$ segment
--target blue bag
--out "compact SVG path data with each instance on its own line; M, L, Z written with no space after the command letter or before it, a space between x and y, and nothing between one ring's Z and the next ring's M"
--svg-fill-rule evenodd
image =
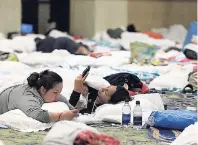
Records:
M191 42L191 39L193 35L197 36L197 31L198 23L196 21L192 21L194 22L191 22L189 28L185 41L183 45L184 46Z
M162 128L173 129L182 130L189 126L190 125L195 123L196 121L197 123L197 112L193 111L179 110L166 110L164 111L157 111L152 113L149 119L149 124L152 126Z

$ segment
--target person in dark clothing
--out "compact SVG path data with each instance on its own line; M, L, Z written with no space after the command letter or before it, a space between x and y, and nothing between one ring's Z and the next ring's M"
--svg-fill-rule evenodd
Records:
M89 113L89 114L94 112L96 108L104 104L108 104L107 103L111 104L115 104L125 100L126 99L130 99L131 101L130 95L129 97L129 92L122 86L114 86L112 85L106 88L103 88L99 90L96 90L92 88L85 85L84 86L84 87L82 95L85 97L87 96L88 98L87 108L80 110L80 113L84 114L85 113ZM73 92L70 98L69 103L74 106L77 104L80 98L81 93L79 92L73 91Z
M60 50L63 49L61 50L66 50L72 54L87 55L89 53L88 49L89 48L84 45L80 43L77 43L71 39L66 37L52 38L54 37L46 37L45 39L41 39L37 38L35 39L36 43L36 49L37 47L36 51L40 51L45 53L49 53L55 50L56 49Z
M85 85L84 83L83 88L82 90L82 86L80 90L74 90L71 96L69 101L71 105L76 106L80 98L81 93L84 97L88 97L88 101L87 108L80 110L80 113L90 113L94 112L97 107L103 104L109 103L111 104L115 104L125 100L126 99L132 100L131 99L129 90L130 91L137 91L141 90L142 93L146 93L147 91L145 90L146 86L142 83L138 77L132 74L126 73L116 73L118 74L113 74L105 77L103 78L109 82L112 85L106 88L103 88L99 90L94 89L89 86Z

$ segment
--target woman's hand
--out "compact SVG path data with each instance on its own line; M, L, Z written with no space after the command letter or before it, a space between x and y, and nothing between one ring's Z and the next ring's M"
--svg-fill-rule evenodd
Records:
M78 76L75 80L74 85L74 91L80 93L82 92L84 85L85 79L87 78L88 74L86 74L83 78L82 75Z
M72 109L74 110L65 111L62 113L59 119L60 120L71 120L78 115L78 110L76 109Z

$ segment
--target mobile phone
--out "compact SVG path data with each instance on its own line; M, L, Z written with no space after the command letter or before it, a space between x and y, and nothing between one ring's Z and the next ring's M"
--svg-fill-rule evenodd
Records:
M83 78L90 70L90 66L89 66L83 71L82 76Z
M84 102L80 100L79 100L76 105L75 108L75 109L80 110L84 109L83 105L84 107Z

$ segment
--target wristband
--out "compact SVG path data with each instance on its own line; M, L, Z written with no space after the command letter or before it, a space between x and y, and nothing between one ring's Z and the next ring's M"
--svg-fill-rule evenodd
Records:
M60 118L63 113L63 112L59 114L58 121L60 121Z

